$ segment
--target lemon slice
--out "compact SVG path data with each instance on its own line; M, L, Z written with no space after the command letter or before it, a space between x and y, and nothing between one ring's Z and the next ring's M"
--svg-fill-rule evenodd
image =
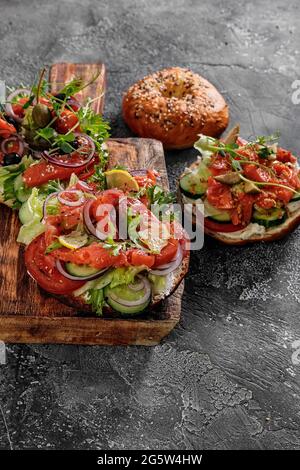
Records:
M119 169L113 169L106 172L105 173L107 185L109 189L113 188L117 188L126 191L139 191L139 185L135 179L128 171Z
M58 237L58 241L65 247L74 250L78 249L82 247L87 243L88 239L88 234L74 231L67 235L62 235Z

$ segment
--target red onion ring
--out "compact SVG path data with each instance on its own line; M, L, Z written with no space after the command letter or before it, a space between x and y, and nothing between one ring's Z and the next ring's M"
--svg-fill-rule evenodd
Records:
M31 91L28 89L24 89L20 88L11 93L7 98L7 102L5 105L5 110L6 114L13 118L16 122L22 122L22 118L15 114L13 110L12 103L11 103L14 98L20 95L26 95L30 96L31 95Z
M183 253L181 248L179 245L178 252L179 250L179 254L175 259L175 260L171 262L164 265L162 265L154 269L150 270L150 273L153 274L158 275L162 275L160 276L166 275L172 272L179 267L182 262L183 257Z
M84 203L85 199L81 191L80 190L72 189L65 189L67 190L60 191L57 196L60 203L67 206L72 207L76 207L81 205ZM74 201L70 201L70 200L64 198L63 195L65 193L69 193L76 194L78 197L78 199Z
M125 299L120 299L114 292L110 292L109 295L111 299L121 305L130 307L137 306L143 304L149 300L151 295L151 287L150 283L148 279L142 276L140 276L144 284L145 294L139 299L134 301L130 301Z
M43 206L43 216L44 220L45 218L48 214L47 213L47 207L48 203L50 200L51 199L59 194L59 191L55 191L57 192L54 192L48 195L45 200Z
M17 152L16 153L22 157L24 153L25 145L22 139L18 135L14 135L10 137L3 140L1 144L1 150L4 154L11 153L6 149L6 145L10 143L10 142L14 142L18 141L19 145L19 148Z
M56 267L59 272L65 277L71 280L83 281L88 280L92 280L97 278L110 268L108 268L108 267L101 270L94 274L87 276L82 277L69 274L64 268L60 260L56 260Z
M143 277L142 279L141 276L137 276L140 280L140 282L135 284L128 284L128 288L133 291L136 292L137 292L143 289L144 287Z
M84 161L76 163L63 160L59 160L62 156L57 154L53 155L48 155L50 154L46 151L42 152L42 157L49 161L49 162L59 166L71 168L76 168L86 166L92 159L94 155L95 151L95 144L93 140L86 134L80 133L77 133L73 134L77 137L80 136L85 138L88 142L90 146L90 152L88 156ZM73 153L77 153L80 148L73 152L69 154L71 157Z
M86 183L86 182L80 180L77 182L77 186L79 186L81 190L85 191L86 192L94 192L93 188Z

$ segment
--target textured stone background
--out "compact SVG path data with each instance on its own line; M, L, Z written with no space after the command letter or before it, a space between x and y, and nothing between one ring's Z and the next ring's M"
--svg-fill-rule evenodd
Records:
M184 297L181 325L161 345L154 348L114 348L63 346L8 346L7 366L0 366L0 448L177 449L300 448L300 365L295 341L300 340L300 270L298 266L300 229L285 240L265 246L260 245L243 248L225 248L207 240L204 250L193 254ZM299 55L300 37L300 18L297 0L226 1L128 0L122 2L54 0L0 0L0 44L1 78L13 84L30 82L41 65L61 61L105 61L109 72L106 114L113 122L113 136L131 135L120 119L120 103L122 92L134 81L149 72L171 65L189 66L209 79L223 92L231 108L231 122L241 122L243 135L262 134L281 128L283 144L295 150L299 147L299 106L291 104L292 82L300 77ZM172 183L185 165L196 157L193 150L167 154L169 175Z

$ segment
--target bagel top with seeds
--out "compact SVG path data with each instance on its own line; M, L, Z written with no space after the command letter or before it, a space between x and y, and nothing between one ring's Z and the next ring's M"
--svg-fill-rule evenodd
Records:
M160 139L166 148L187 148L192 146L197 139L199 133L211 136L219 136L226 128L228 124L228 107L223 97L212 84L202 77L187 69L175 67L159 71L142 79L130 87L124 96L122 108L124 120L134 133L142 137Z

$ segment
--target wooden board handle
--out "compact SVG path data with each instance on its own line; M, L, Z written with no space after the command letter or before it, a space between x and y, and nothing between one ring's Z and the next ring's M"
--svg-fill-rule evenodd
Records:
M89 98L99 98L93 102L92 109L97 113L103 113L104 105L104 98L106 87L106 72L105 65L101 63L96 64L68 63L58 63L51 66L50 71L50 78L51 88L53 92L57 92L65 83L70 81L75 78L82 78L85 82L89 82L94 77L98 75L97 79L90 85L85 88L75 96L83 103Z

